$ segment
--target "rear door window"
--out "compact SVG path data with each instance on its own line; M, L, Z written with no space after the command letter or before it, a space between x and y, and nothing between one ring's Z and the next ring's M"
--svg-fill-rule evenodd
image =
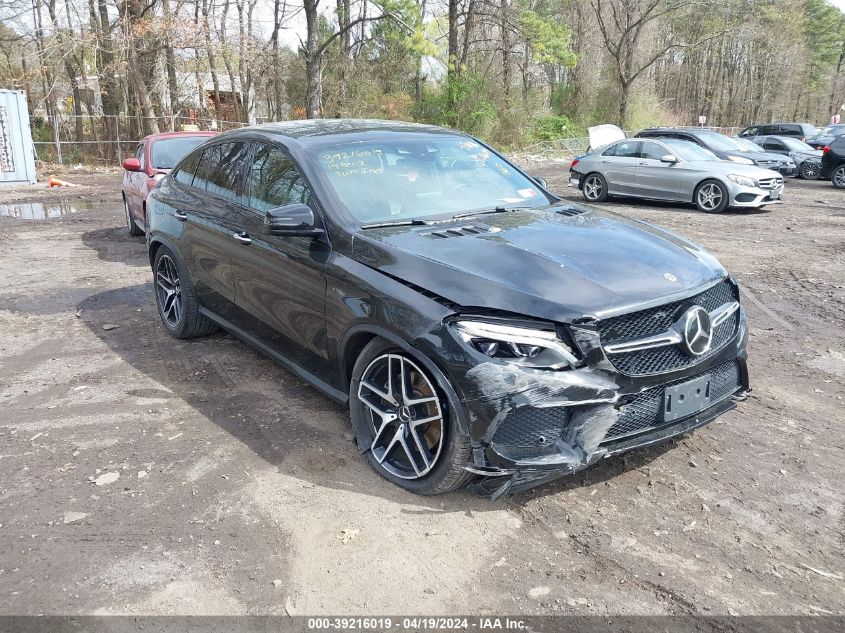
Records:
M774 135L778 134L778 125L765 125L761 127L761 135Z
M602 154L603 156L626 157L633 158L637 156L637 150L640 143L639 141L629 140L631 141L623 141L616 144L607 150Z
M237 142L216 144L204 150L193 180L193 186L202 189L222 199L232 201L238 201L241 194L242 177L248 148L247 143Z

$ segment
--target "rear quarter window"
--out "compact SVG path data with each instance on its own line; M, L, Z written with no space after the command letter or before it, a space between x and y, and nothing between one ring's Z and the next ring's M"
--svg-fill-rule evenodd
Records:
M191 186L194 178L194 175L202 153L201 151L195 151L184 159L173 172L173 177L176 181L188 186Z

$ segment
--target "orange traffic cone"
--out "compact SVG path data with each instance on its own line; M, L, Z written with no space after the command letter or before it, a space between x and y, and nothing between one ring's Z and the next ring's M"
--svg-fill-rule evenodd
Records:
M63 186L70 187L79 186L78 184L72 183L59 179L54 176L50 176L48 180L48 186L52 188L53 187L59 187Z

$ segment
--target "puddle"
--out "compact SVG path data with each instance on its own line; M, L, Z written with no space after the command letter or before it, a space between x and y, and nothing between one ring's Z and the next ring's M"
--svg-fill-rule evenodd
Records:
M71 215L83 210L92 208L93 204L83 200L76 201L60 200L52 202L31 202L0 204L0 217L7 217L34 220L46 220Z

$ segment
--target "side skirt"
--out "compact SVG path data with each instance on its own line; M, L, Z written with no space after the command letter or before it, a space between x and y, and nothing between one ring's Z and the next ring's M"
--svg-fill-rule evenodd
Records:
M313 386L320 391L340 404L346 404L348 400L348 394L335 388L309 371L269 347L256 338L204 307L200 307L200 312L220 327L253 347Z

